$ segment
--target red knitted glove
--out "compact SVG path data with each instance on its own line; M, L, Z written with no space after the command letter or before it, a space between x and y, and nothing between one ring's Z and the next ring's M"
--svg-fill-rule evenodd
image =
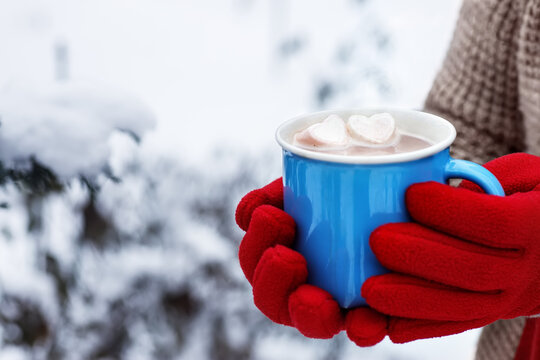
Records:
M467 182L460 189L433 182L412 185L407 191L406 202L411 216L418 223L404 223L388 224L374 230L369 243L379 262L395 272L370 278L363 285L362 294L371 307L390 316L389 335L393 342L401 343L416 339L447 335L486 325L496 320L540 314L540 157L524 154L512 154L487 163L485 167L497 177L505 189L506 197L491 196L481 193L477 186Z
M317 287L305 284L307 277L307 266L303 256L289 247L294 243L295 231L295 224L293 219L283 211L283 186L280 178L265 187L251 192L242 199L236 211L236 221L241 228L247 231L239 249L240 264L246 277L253 287L254 303L268 318L277 323L295 327L306 336L316 338L330 338L345 328L350 339L360 346L370 346L379 342L386 336L387 318L367 307L362 307L347 311L341 308L329 293Z

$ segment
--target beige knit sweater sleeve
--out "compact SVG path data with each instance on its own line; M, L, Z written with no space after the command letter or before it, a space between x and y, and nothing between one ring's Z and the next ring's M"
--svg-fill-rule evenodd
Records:
M456 126L458 134L452 150L454 156L482 163L511 152L525 151L540 156L540 0L464 0L455 32L443 66L436 78L425 104L426 111L436 113L449 120ZM479 341L476 356L476 360L513 360L525 322L523 318L498 321L484 328Z
M540 0L464 0L455 33L442 68L436 78L425 104L426 111L437 113L453 122L459 132L452 150L455 157L468 159L482 163L511 152L524 151L540 155Z
M518 35L518 48L517 59L519 94L519 105L524 117L525 142L527 146L527 151L536 155L540 155L540 0L529 0L524 7Z

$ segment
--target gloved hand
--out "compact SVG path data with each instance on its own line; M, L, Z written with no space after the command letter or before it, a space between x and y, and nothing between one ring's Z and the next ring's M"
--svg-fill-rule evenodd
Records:
M316 338L330 338L345 328L350 339L360 346L371 346L381 341L387 335L387 317L367 307L361 307L348 311L341 309L329 293L317 287L306 284L307 274L306 262L302 255L289 247L294 243L295 231L295 224L293 219L283 211L283 187L281 177L265 187L251 192L244 197L239 204L236 213L236 222L246 233L240 245L239 252L240 264L246 277L253 287L254 303L268 318L277 323L295 327L306 336Z
M508 196L500 197L483 194L476 185L466 182L459 189L433 182L416 184L407 189L406 200L408 211L416 223L403 223L387 224L375 230L370 237L370 245L378 260L393 273L368 278L362 288L362 295L371 307L390 316L388 332L392 342L401 343L421 338L447 335L486 325L497 320L540 314L540 157L526 154L513 154L491 161L485 165L500 181Z

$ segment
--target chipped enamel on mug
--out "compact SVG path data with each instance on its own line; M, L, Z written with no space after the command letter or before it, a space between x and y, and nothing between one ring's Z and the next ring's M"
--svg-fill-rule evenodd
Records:
M297 227L295 247L306 259L309 273L308 282L329 292L343 308L367 305L361 294L361 286L367 278L388 272L376 259L369 246L369 237L372 231L379 226L387 223L411 221L405 206L405 191L411 184L429 181L447 183L450 178L458 178L470 180L482 187L490 195L505 196L502 187L494 175L480 165L468 161L452 159L449 154L449 148L456 136L456 131L452 124L441 117L418 111L382 108L378 109L357 109L319 112L296 117L287 121L278 128L276 138L283 151L284 210L295 219ZM397 128L402 131L428 140L433 145L416 151L388 155L360 156L349 156L312 151L293 145L293 137L295 133L334 114L345 119L354 114L371 115L385 112L390 113L395 119Z

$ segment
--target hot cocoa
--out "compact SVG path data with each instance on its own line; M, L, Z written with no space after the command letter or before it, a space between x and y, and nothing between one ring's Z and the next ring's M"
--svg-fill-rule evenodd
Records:
M409 152L426 148L432 145L429 141L415 135L406 133L396 127L394 118L389 113L379 113L371 116L357 115L350 116L347 123L340 117L336 115L330 115L321 122L312 125L296 133L293 140L294 145L313 151L351 156L375 156Z

